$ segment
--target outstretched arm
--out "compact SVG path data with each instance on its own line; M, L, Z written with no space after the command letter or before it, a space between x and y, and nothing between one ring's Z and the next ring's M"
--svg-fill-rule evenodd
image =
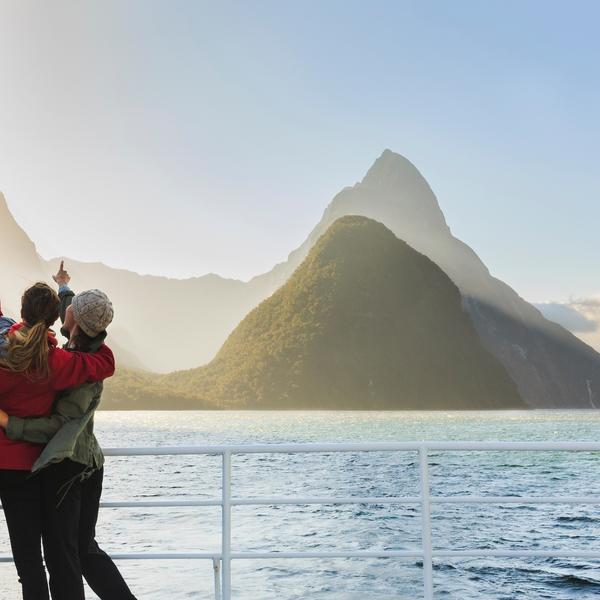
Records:
M54 281L58 284L59 288L60 308L60 318L62 323L65 324L66 312L71 303L75 293L70 289L69 285L71 278L69 274L64 267L64 259L60 264L57 274L53 276Z
M94 353L71 352L55 349L53 358L55 363L52 370L54 379L54 389L59 391L78 386L88 382L97 382L114 375L115 365L114 356L108 347L102 345L98 351ZM74 294L68 286L71 277L64 267L64 261L61 261L58 273L52 277L59 286L59 296L61 301L60 314L62 322L65 323L67 309L71 304ZM72 332L72 328L67 323L66 328Z

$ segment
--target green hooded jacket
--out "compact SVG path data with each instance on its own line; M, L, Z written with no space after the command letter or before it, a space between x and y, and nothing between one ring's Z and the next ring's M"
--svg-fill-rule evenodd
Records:
M104 456L94 433L94 414L99 405L103 388L103 382L85 384L60 393L55 401L52 415L48 417L35 417L27 418L9 417L6 434L10 439L26 441L45 445L43 452L32 468L33 473L53 463L68 459L86 466L90 469L100 469L104 463ZM61 301L61 318L64 322L65 312L75 294L64 285L59 294ZM92 340L89 350L93 352L98 350L106 337L105 331Z

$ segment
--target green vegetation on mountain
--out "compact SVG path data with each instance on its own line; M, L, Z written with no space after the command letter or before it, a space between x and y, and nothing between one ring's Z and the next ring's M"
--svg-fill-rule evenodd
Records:
M162 376L123 375L107 386L114 396L129 391L131 402L142 393L156 398L163 394L196 407L271 409L462 409L521 408L525 406L504 367L484 349L470 320L463 310L459 290L437 265L396 237L386 226L365 217L348 216L338 219L319 240L285 285L248 314L226 341L216 357L207 366Z
M164 376L158 374L130 369L118 368L115 376L105 381L101 406L101 410L185 410L218 409L218 406L206 400L196 393L191 393L184 389L180 389L163 383Z

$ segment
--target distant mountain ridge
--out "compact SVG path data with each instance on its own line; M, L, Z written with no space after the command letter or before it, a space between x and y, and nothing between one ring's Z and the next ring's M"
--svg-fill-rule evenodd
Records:
M183 280L148 275L142 276L127 270L111 268L99 263L85 263L67 259L66 265L72 276L74 290L98 287L107 292L115 306L115 321L111 328L111 338L118 340L121 346L129 348L132 358L125 366L165 373L183 368L191 368L207 362L215 355L228 334L239 322L262 298L256 298L249 290L246 283L213 275ZM55 272L60 263L60 259L52 259L46 268L49 273Z
M129 272L67 260L76 288L102 287L114 298L118 311L111 336L129 353L122 353L127 365L163 372L194 367L209 362L245 315L284 284L330 225L340 217L353 214L369 217L386 225L395 235L432 260L446 272L462 292L463 302L485 346L507 369L527 403L533 407L600 407L600 354L561 327L545 319L540 312L517 295L510 287L493 277L472 249L452 235L433 192L418 170L403 157L386 149L361 181L337 194L325 211L321 220L301 246L290 254L288 260L248 282L228 280L212 275L181 281L166 278L142 276ZM18 237L28 257L19 286L29 278L47 277L57 268L58 260L43 262L25 241ZM2 228L12 218L4 206L7 217L0 213ZM1 275L10 273L0 264ZM3 300L10 296L3 290Z

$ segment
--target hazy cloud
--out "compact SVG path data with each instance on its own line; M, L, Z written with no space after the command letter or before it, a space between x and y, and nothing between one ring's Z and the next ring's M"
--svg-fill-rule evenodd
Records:
M570 302L571 306L578 307L578 310L582 310L584 311L588 310L600 316L600 298L596 297L596 298L581 299Z
M536 306L542 313L547 318L561 325L574 333L586 333L595 332L600 330L600 298L586 298L582 299L573 299L566 303L549 302L536 304Z

